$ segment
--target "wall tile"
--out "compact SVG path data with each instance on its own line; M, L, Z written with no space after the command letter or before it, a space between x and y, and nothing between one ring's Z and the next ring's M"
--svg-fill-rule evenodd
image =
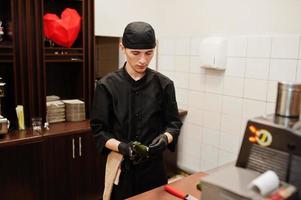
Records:
M271 37L267 36L252 36L247 38L247 57L266 58L270 57L271 51Z
M262 101L258 101L246 99L244 99L243 106L243 117L246 118L251 118L263 115L265 114L266 107L266 103Z
M189 106L188 111L189 113L186 117L186 121L190 123L192 123L196 125L202 126L204 123L204 111L203 111L199 108L191 106Z
M185 124L185 128L181 131L181 133L179 137L180 142L183 147L190 147L195 149L193 150L198 150L194 148L196 147L194 146L200 146L200 145L202 142L202 129L200 126L187 122L189 123ZM183 152L188 150L189 152L189 149L185 148L181 148ZM186 131L183 131L184 130Z
M222 96L220 95L215 94L211 93L205 93L205 98L204 105L203 109L208 111L221 112L222 104Z
M175 58L173 56L167 55L159 55L158 62L158 70L161 71L174 71L175 69Z
M202 143L201 150L201 160L206 161L215 161L217 164L218 156L218 149L215 147L211 145L203 144Z
M266 108L266 112L264 112L268 115L269 114L274 114L275 113L276 103L267 103Z
M203 92L193 91L189 91L188 94L188 102L189 106L191 106L202 109L204 106L204 100L205 96Z
M180 134L178 138L177 149L178 153L180 150L181 152L184 147L183 144L184 138L183 140L184 136L188 133L188 126L187 117L185 117L183 125L182 125Z
M269 78L270 80L283 81L294 81L297 70L297 60L295 60L289 59L291 60L285 59L272 59L271 61Z
M189 56L175 56L175 71L182 72L189 72L190 68L188 67L190 67L189 60Z
M301 59L301 35L299 38L300 42L299 40L299 48L298 52L300 52L298 54L298 56L299 54L298 59Z
M221 117L220 113L207 111L204 111L204 127L213 129L218 130L220 129L221 121Z
M270 61L269 59L261 58L248 58L246 62L246 74L245 74L247 78L264 79L268 79L269 71L269 65Z
M225 95L240 97L244 96L243 95L244 80L243 78L233 77L225 77L224 82L224 89L223 91Z
M192 38L190 41L190 55L197 56L201 55L200 54L200 48L201 38Z
M188 77L189 79L189 74L187 73L179 72L175 72L174 77L174 81L175 87L186 89L188 88L189 82Z
M244 118L242 119L241 130L241 137L243 137L246 130L246 128L248 120L252 118L253 117L249 118Z
M224 96L223 95L222 109L222 113L234 116L242 116L243 104L243 99L238 97Z
M229 38L228 43L228 47L227 52L228 50L228 56L239 57L244 57L246 56L247 38L242 36L240 37L235 37Z
M220 131L213 129L207 128L203 128L202 141L203 144L207 144L211 145L215 147L218 147L219 145L220 135Z
M257 36L239 37L233 37L228 40L228 62L226 71L205 70L200 67L199 48L199 38L192 38L166 39L163 49L159 49L159 71L171 78L175 82L178 105L188 110L188 114L185 118L178 144L178 167L192 171L205 171L234 160L238 154L239 148L245 131L247 119L274 112L277 90L277 84L278 80L292 81L296 80L301 81L301 54L300 49L298 53L300 60L294 59L287 59L296 54L294 41L299 41L300 37L291 38L286 36L273 37L265 36ZM282 52L276 48L282 47L290 50L286 52Z
M176 90L176 99L178 104L182 104L187 105L188 103L188 91L184 89L178 88Z
M274 58L295 58L295 60L298 56L298 53L300 36L298 35L285 35L281 36L276 36L272 37L272 50L271 57Z
M188 152L185 152L184 151L183 156L178 155L178 157L177 164L180 169L184 169L183 170L188 172L189 173L195 173L201 171L200 169L201 167L201 161L199 157L196 156L200 154ZM196 151L191 151L194 152Z
M236 153L239 147L238 136L237 134L233 134L225 133L222 132L221 134L220 141L220 149L221 149L234 153Z
M245 79L245 81L244 86L245 84L244 93L244 97L247 98L257 100L261 100L265 101L267 97L267 91L268 81L264 80L250 79Z
M190 72L192 73L201 74L205 74L205 69L201 67L200 68L201 62L200 57L198 56L190 56Z
M205 91L205 75L203 74L189 74L189 89L192 90L201 91Z
M175 47L175 55L189 55L190 51L190 39L188 38L180 38L176 40Z
M174 55L175 53L175 41L176 40L167 38L163 38L159 40L158 47L158 51L160 56L163 55Z
M218 159L214 160L201 160L201 164L200 171L205 172L214 168L218 167Z
M297 82L301 82L301 60L298 60L297 69L296 80Z
M242 121L241 117L239 117L231 115L224 114L222 115L221 124L221 131L225 133L237 134L238 135L240 131L241 127L241 123Z
M186 123L186 127L184 132L181 132L179 139L178 148L178 158L177 162L181 169L190 170L188 171L193 171L197 170L198 167L200 167L200 160L201 150L200 145L201 147L202 132L202 128L199 126L190 123Z
M225 72L226 76L244 77L245 75L245 62L246 62L245 58L241 58L229 57L227 59L227 67Z
M180 102L181 103L177 103L178 107L178 108L188 110L188 104L184 104Z
M267 97L267 101L270 102L276 102L277 94L277 89L278 81L268 81Z
M223 90L223 85L224 77L222 76L210 75L206 74L205 81L205 91L208 92L217 93L221 94Z
M221 166L226 164L232 162L236 161L237 157L237 154L235 153L228 152L224 150L219 150L218 159L218 166Z

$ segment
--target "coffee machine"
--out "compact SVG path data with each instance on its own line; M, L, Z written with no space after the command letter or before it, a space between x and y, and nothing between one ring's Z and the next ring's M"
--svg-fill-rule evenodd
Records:
M8 119L2 116L2 104L1 100L4 96L5 98L5 87L6 83L2 82L2 78L0 76L0 136L4 136L3 135L8 133L9 127L10 124Z

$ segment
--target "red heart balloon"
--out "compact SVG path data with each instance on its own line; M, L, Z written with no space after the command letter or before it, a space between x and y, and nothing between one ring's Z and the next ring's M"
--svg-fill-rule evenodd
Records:
M55 43L64 47L68 47L69 48L72 46L76 39L80 30L81 26L81 17L75 9L67 8L62 12L61 16L61 20L56 14L49 13L45 14L43 18L44 24L44 33L46 38L51 40Z

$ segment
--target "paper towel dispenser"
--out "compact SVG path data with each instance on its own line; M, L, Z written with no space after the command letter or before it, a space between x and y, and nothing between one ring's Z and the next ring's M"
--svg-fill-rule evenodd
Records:
M204 39L203 39L200 44L200 53L201 67L211 69L220 70L224 70L226 69L227 55L227 41L225 38L221 37L209 37Z

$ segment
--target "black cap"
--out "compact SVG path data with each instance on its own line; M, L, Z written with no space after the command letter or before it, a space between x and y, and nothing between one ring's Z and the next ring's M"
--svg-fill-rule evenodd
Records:
M151 25L147 23L143 22L133 22L129 24L128 24L124 30L122 41L123 45L125 48L136 49L150 49L155 48L156 44L155 32Z

